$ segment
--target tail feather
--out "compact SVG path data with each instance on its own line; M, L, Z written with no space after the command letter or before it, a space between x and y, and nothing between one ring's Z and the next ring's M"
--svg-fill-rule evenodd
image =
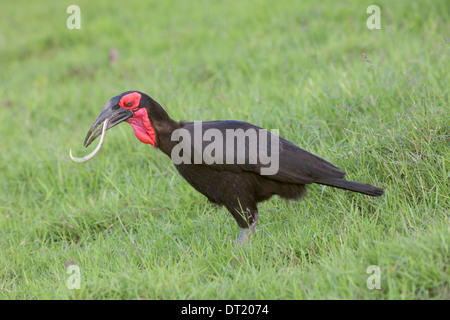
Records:
M384 190L373 186L368 184L364 184L360 183L341 179L330 178L316 181L316 183L320 184L339 188L356 192L368 195L375 196L380 196L384 194Z

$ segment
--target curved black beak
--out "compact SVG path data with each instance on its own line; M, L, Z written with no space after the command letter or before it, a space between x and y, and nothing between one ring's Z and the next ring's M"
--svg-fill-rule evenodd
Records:
M121 96L116 96L107 101L102 111L93 124L87 134L84 142L84 146L87 147L101 134L102 129L101 127L93 134L94 130L99 126L107 119L109 119L108 125L106 129L107 130L128 119L133 117L133 112L129 110L120 108L119 103Z

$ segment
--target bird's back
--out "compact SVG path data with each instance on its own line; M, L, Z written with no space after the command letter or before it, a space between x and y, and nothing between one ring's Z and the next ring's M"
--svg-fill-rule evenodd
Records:
M309 184L319 179L334 178L343 178L346 174L334 165L282 138L272 135L269 131L246 122L228 120L224 121L192 122L186 123L183 127L189 134L191 138L184 147L190 149L190 160L192 164L200 164L218 171L226 171L236 173L249 172L264 176L269 179L290 183ZM264 169L271 166L277 169L264 175ZM215 142L216 146L215 155L210 153ZM220 147L222 152L222 157L216 157ZM233 139L233 146L230 150L230 139ZM218 143L217 138L223 139ZM269 157L272 163L268 163ZM218 159L222 161L213 161ZM197 155L197 163L195 158Z

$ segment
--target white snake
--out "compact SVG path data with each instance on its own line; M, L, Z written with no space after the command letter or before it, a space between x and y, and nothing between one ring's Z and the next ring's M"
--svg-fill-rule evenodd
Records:
M79 158L73 157L71 150L70 148L70 158L75 162L85 162L89 160L95 156L99 151L101 148L105 138L105 134L109 119L106 119L103 125L101 137L100 141L95 150L88 155L81 158Z

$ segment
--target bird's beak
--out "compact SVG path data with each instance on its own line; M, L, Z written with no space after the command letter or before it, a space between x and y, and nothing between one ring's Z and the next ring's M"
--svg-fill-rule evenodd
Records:
M133 112L127 109L124 109L119 106L119 103L121 96L116 96L107 101L102 111L93 124L87 134L84 142L84 146L87 147L101 134L103 128L99 128L93 135L94 130L99 126L107 119L109 120L107 127L105 131L130 118L133 117Z

